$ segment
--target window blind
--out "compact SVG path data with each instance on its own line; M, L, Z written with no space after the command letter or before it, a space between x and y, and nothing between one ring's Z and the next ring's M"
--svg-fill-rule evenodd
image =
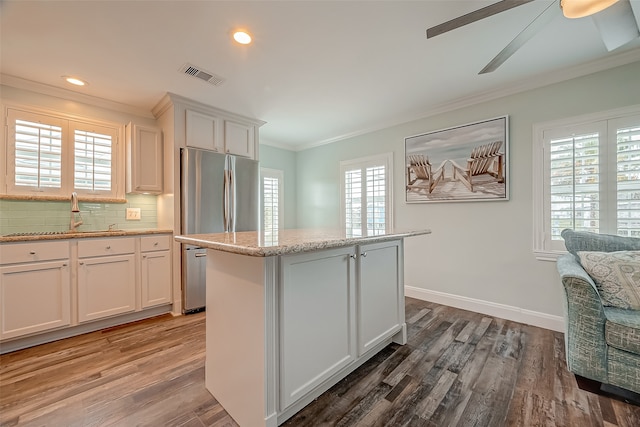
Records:
M15 175L14 180L16 186L24 186L40 188L60 188L62 171L62 128L54 125L17 119L15 123Z
M617 157L616 161L617 165L617 174L616 178L617 188L617 235L633 237L640 237L640 123L636 126L626 127L616 129L617 145Z
M279 179L272 177L263 177L263 196L264 228L265 234L272 235L277 234L279 227Z
M75 189L94 191L110 191L112 184L112 136L93 132L79 130L74 130L74 185Z
M345 180L344 184L345 204L345 225L347 237L362 237L362 169L346 170L344 176Z
M375 167L370 167L366 169L366 183L367 235L375 235L384 234L386 227L386 216L385 212L386 204L386 187L385 166L377 166Z
M600 226L600 151L599 147L600 139L598 132L580 135L574 135L567 138L551 139L550 144L550 207L551 233L552 239L561 239L560 234L563 229L568 228L585 231L599 232Z

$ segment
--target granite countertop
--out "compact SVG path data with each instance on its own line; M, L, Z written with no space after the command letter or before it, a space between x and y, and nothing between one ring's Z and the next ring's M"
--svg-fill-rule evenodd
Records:
M365 243L373 243L432 233L429 229L417 230L392 230L376 236L356 237L347 237L344 230L334 229L288 229L280 231L276 236L268 236L263 232L253 231L210 234L198 234L175 236L175 240L182 243L233 253L251 256L270 256L312 251L322 249L335 248Z
M173 234L173 230L163 229L139 229L137 230L89 231L69 232L52 232L52 234L38 233L31 234L27 233L21 234L17 233L0 237L0 243L13 242L40 241L54 240L103 237L111 237L128 236L154 234Z

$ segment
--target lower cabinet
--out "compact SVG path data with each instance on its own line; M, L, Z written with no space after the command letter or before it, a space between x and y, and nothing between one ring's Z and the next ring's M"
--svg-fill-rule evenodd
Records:
M351 362L355 359L355 315L354 282L355 276L352 247L286 256L281 258L282 276L279 293L280 297L280 402L282 408L286 408Z
M84 322L135 311L136 305L135 254L118 255L90 258L83 258L78 261L78 322Z
M70 324L70 277L68 260L23 264L14 266L0 267L0 339L6 339L66 326Z
M147 236L85 238L31 242L3 243L0 247L0 340L16 342L21 338L50 332L55 335L60 330L86 324L93 321L141 311L172 303L172 273L171 248L172 236L168 234L154 234Z
M401 331L404 324L403 256L401 240L291 255L282 256L279 290L279 351L280 411L285 410L335 374Z
M0 304L0 339L7 339L68 326L71 321L71 287L69 257L69 242L35 242L4 245L0 247Z
M170 303L172 299L171 278L171 254L170 250L171 240L170 236L141 237L141 288L142 308L146 308L162 304L166 304Z
M398 332L404 322L404 299L402 271L402 244L396 241L364 245L358 247L358 287L357 291L358 299L358 355L363 354L381 342Z

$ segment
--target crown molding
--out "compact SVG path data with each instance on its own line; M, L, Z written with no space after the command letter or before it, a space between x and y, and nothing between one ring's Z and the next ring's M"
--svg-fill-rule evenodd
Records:
M11 87L36 93L78 102L118 112L122 112L146 118L154 118L151 112L145 109L81 93L70 90L41 83L6 74L0 74L0 85Z
M295 146L294 151L301 151L337 142L395 126L453 111L512 95L558 83L640 61L640 48L616 54L608 55L603 58L573 67L548 72L535 77L521 80L498 89L494 89L478 93L435 106L425 111L421 111L411 115L384 121L373 127L365 128L323 140Z
M261 138L259 143L262 145L270 146L272 147L290 151L301 151L298 146L290 145L292 144L281 143L269 140L265 140Z

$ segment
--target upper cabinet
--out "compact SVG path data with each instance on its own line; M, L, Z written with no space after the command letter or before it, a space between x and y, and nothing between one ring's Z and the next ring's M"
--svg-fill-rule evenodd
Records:
M247 121L226 117L222 113L215 114L187 109L185 113L186 139L186 146L199 148L256 159L257 129L256 124L248 120Z
M224 152L224 146L220 130L221 127L219 118L214 116L191 110L186 110L186 145L190 147L206 149L218 152Z
M255 126L230 120L224 120L224 134L225 152L251 158L254 158L255 148Z
M127 158L126 169L126 193L132 193L159 194L163 192L163 144L161 131L156 128L129 123L126 127L126 152Z

